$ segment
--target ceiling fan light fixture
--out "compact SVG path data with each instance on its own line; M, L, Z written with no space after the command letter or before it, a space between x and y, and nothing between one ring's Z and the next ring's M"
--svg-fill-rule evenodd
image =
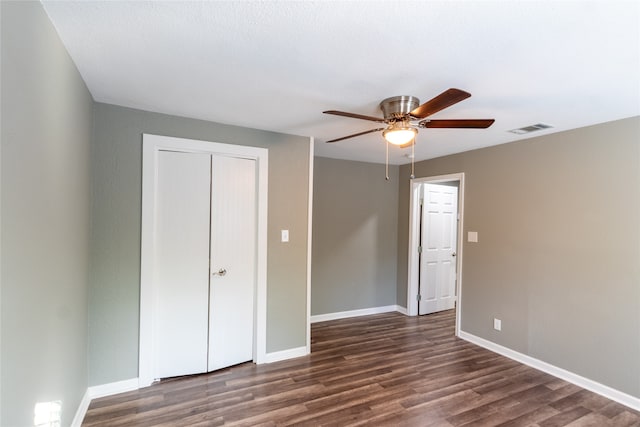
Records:
M387 142L398 146L407 144L415 138L417 134L417 129L411 127L397 126L392 125L383 131L383 136Z

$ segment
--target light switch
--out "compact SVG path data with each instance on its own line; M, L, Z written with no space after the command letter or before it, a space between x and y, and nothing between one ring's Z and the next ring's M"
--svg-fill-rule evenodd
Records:
M289 242L289 230L281 230L281 242Z
M469 231L468 234L468 242L478 242L478 232L473 231Z

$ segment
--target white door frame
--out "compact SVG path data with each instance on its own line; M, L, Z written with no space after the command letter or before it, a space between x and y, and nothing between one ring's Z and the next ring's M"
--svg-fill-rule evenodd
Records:
M192 153L204 153L245 158L255 160L257 169L257 237L256 282L255 297L253 363L264 363L266 355L266 301L267 279L267 233L268 169L268 150L264 148L252 147L147 134L143 134L142 203L141 250L139 364L138 381L140 387L150 386L155 379L155 340L156 326L154 322L157 301L155 284L153 279L155 256L155 212L158 153L165 150Z
M456 308L455 336L458 336L460 331L462 292L462 268L463 252L462 237L464 214L464 173L456 173L452 174L420 178L416 178L410 181L409 233L408 264L407 303L407 314L410 316L418 316L418 302L416 298L419 287L419 258L418 254L420 217L419 192L421 185L425 183L438 183L455 181L459 181L459 197L458 210L460 217L458 222L457 245L456 268L457 275L456 290L457 301Z

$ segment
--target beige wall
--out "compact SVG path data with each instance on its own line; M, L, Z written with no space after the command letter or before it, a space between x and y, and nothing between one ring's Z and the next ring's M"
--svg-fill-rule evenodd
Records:
M87 300L89 257L89 164L89 155L92 118L92 98L45 12L40 2L2 2L1 7L1 142L2 146L1 177L1 285L1 409L0 426L33 426L35 404L59 401L61 405L61 426L70 425L87 386Z
M94 109L94 128L92 142L92 209L91 284L89 298L89 384L97 385L138 377L138 346L140 269L141 190L142 134L146 133L268 148L269 156L267 318L267 353L306 346L307 255L309 176L309 138L256 130L96 103ZM280 229L290 230L290 243L280 243Z
M396 265L398 186L398 166L391 166L389 172L391 180L385 181L385 165L315 157L314 162L314 189L311 314L315 315L392 305L396 304Z
M478 231L479 243L464 243L462 298L462 330L568 370L640 398L640 117L627 119L416 163L416 177L465 172L464 231ZM400 169L399 221L398 304L406 305L409 165ZM492 330L493 317L502 319L502 333Z

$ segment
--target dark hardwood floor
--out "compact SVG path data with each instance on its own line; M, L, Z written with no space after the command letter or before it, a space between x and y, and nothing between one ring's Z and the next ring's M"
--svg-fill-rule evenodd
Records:
M308 426L535 426L640 426L640 413L595 394L454 337L454 312L450 311L421 317L406 317L398 312L312 324L312 355L262 366L249 363L212 373L163 381L150 387L92 401L82 426L215 426L219 425Z

